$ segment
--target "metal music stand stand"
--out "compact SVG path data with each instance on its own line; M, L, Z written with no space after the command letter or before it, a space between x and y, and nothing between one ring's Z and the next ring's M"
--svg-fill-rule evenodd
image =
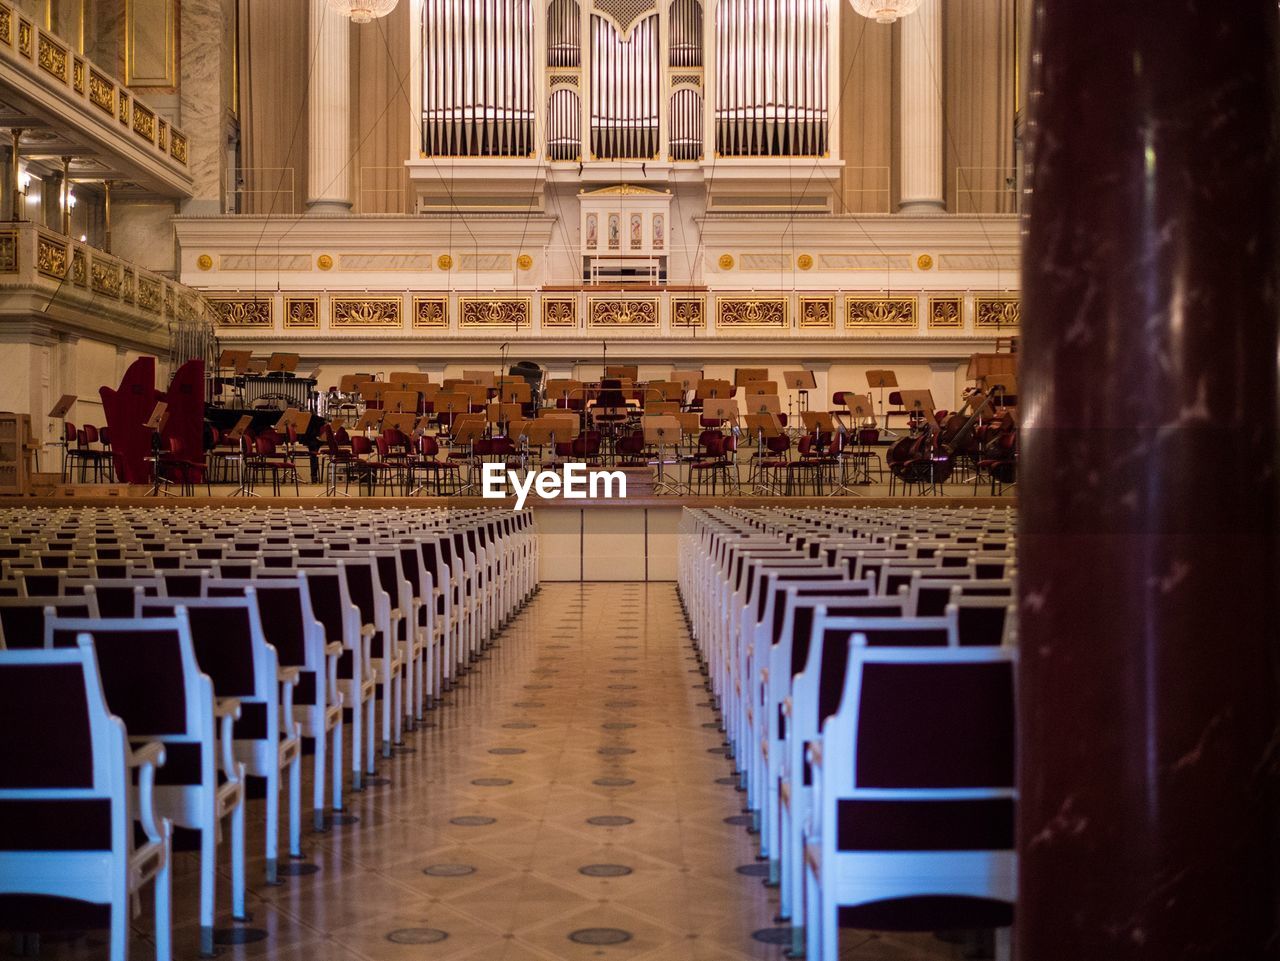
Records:
M747 429L756 436L757 459L753 494L779 494L781 492L764 481L763 469L760 465L766 457L766 441L775 437L786 436L778 417L778 409L780 409L780 397L767 395L764 399L771 401L776 409L763 409L758 413L746 414Z
M161 478L160 472L161 450L161 434L168 420L168 404L163 401L158 401L150 416L143 426L152 431L152 454L147 460L152 464L153 484L146 496L158 496L162 493L166 496L171 496L168 490L168 481ZM161 483L165 489L161 492Z
M486 427L486 420L483 414L464 413L458 416L453 423L454 430L451 439L451 447L466 447L468 452L465 462L468 468L467 482L458 489L458 495L470 494L475 488L475 466L473 459L474 443L479 439L483 438Z
M665 414L643 416L642 425L645 445L656 446L658 451L657 464L657 473L653 490L655 495L670 494L680 496L688 493L688 486L680 482L678 471L679 461L678 456L671 462L678 470L674 481L668 480L665 473L665 448L670 440L674 439L673 446L678 447L681 431L681 424L675 415Z
M241 416L225 437L226 441L234 443L237 452L233 457L227 456L227 460L235 459L239 464L238 477L238 487L230 496L258 497L259 495L249 489L247 481L247 458L243 443L244 436L251 426L253 419L252 415L245 414Z
M889 428L888 414L885 408L885 388L893 389L899 387L895 372L887 369L869 370L866 375L869 387L880 390L880 406L884 419L884 429L887 436L895 436Z
M59 421L62 426L59 433L61 439L59 444L62 448L63 452L61 477L65 483L67 479L67 461L69 449L69 442L66 435L65 424L65 419L71 408L77 401L77 395L71 394L64 394L49 412L47 416L51 419ZM36 470L39 471L39 462L37 449L36 462Z

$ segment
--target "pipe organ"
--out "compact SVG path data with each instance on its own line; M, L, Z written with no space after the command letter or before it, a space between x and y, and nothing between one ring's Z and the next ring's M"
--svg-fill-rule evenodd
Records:
M747 158L823 157L829 153L830 31L838 31L840 0L422 0L422 152L429 157L539 157L556 163L586 160L664 160L678 163L710 161L715 156Z

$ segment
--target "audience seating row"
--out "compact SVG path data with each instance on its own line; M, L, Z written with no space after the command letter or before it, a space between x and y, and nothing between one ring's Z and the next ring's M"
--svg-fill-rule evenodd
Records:
M1012 510L824 509L686 510L679 559L679 589L689 626L725 730L773 883L781 885L781 915L792 922L793 949L816 961L836 961L839 926L891 930L1000 929L999 944L1007 952L1015 889L1013 715L1016 652L1014 518Z
M0 928L19 932L109 926L113 961L127 957L128 907L141 884L155 884L157 957L171 956L170 866L174 850L199 851L201 950L214 953L216 858L224 823L230 834L232 915L245 919L246 777L265 782L265 872L268 883L279 882L279 807L287 784L289 855L301 856L302 744L311 739L312 809L315 829L326 827L326 790L335 812L375 769L375 716L385 758L536 591L537 549L531 513L506 511L72 510L0 512L0 914ZM351 768L344 766L344 729L350 719Z

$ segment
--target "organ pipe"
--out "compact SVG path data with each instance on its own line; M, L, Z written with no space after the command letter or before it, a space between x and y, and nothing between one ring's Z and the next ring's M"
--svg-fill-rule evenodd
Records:
M703 148L703 103L701 95L693 89L679 89L670 97L670 118L669 135L671 159L677 161L691 161L701 159Z
M701 4L696 0L673 0L669 8L669 64L673 67L701 67L703 62L703 13Z
M657 153L659 138L659 100L660 62L658 18L656 12L637 22L626 41L621 38L611 21L593 14L591 24L591 60L590 81L592 154L599 159L650 159Z

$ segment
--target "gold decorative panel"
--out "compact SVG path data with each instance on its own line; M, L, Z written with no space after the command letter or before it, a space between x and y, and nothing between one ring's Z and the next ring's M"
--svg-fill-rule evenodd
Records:
M79 58L75 58L73 64L72 81L73 89L79 94L85 94L85 76L86 66L84 61Z
M413 316L412 327L417 328L447 328L449 324L447 296L435 296L425 297L415 296L413 303Z
M706 326L706 302L704 297L672 297L670 310L671 324L672 328L701 328Z
M465 328L491 327L510 327L515 328L531 325L531 298L507 297L460 297L459 302L461 317L461 326Z
M0 41L7 45L12 45L12 11L7 7L0 7Z
M45 34L41 33L38 38L37 49L37 62L41 69L48 73L65 85L68 81L68 50Z
M122 277L122 270L120 264L95 259L91 267L90 276L92 289L97 292L116 298L120 296Z
M130 117L129 107L131 98L124 90L120 90L117 100L118 114L118 118L122 124L128 125Z
M231 299L209 298L209 302L213 310L215 323L221 326L243 328L271 328L273 324L273 303L272 299L237 298ZM146 278L139 278L140 303L143 284L148 282Z
M588 301L588 326L596 327L657 328L659 323L658 298L602 298L590 297Z
M790 326L787 297L779 296L719 296L716 301L716 328L754 328L785 329Z
M18 271L18 238L16 233L12 231L0 232L0 273L14 273Z
M121 297L127 303L134 304L135 296L135 274L132 268L126 267L123 272L121 291Z
M403 304L402 298L397 296L334 297L330 301L330 327L337 329L397 329L403 326L402 308Z
M975 327L983 329L998 328L1018 328L1020 324L1020 299L1017 295L979 294L975 296L974 305Z
M798 305L799 327L812 329L835 328L835 296L800 296Z
M138 306L154 313L160 313L163 303L163 290L161 281L140 275L137 279L137 302ZM215 314L220 319L224 312L219 306L215 304Z
M576 297L543 297L541 301L541 328L576 328L578 324L577 309L578 302Z
M133 131L151 143L155 143L155 125L156 117L154 112L135 100L133 107Z
M874 297L846 296L845 307L846 328L891 328L910 329L918 326L917 315L917 298L909 296L882 296Z
M161 152L168 152L169 124L161 117L157 122L157 137L156 144Z
M963 327L962 298L956 295L929 296L929 303L928 326L932 329L959 329Z
M289 329L314 329L319 328L319 299L314 297L284 297L284 328Z
M186 165L188 158L188 143L186 137L175 130L171 131L170 155L180 163Z
M77 247L72 249L71 274L71 278L73 283L79 286L86 286L88 280L85 253L83 249Z
M32 24L28 21L19 17L18 36L18 52L27 59L31 59L32 55Z
M90 101L109 115L114 113L114 83L90 66L88 92Z
M53 239L43 234L37 234L37 248L36 265L39 272L46 275L60 280L66 278L69 265L69 253L65 242Z

